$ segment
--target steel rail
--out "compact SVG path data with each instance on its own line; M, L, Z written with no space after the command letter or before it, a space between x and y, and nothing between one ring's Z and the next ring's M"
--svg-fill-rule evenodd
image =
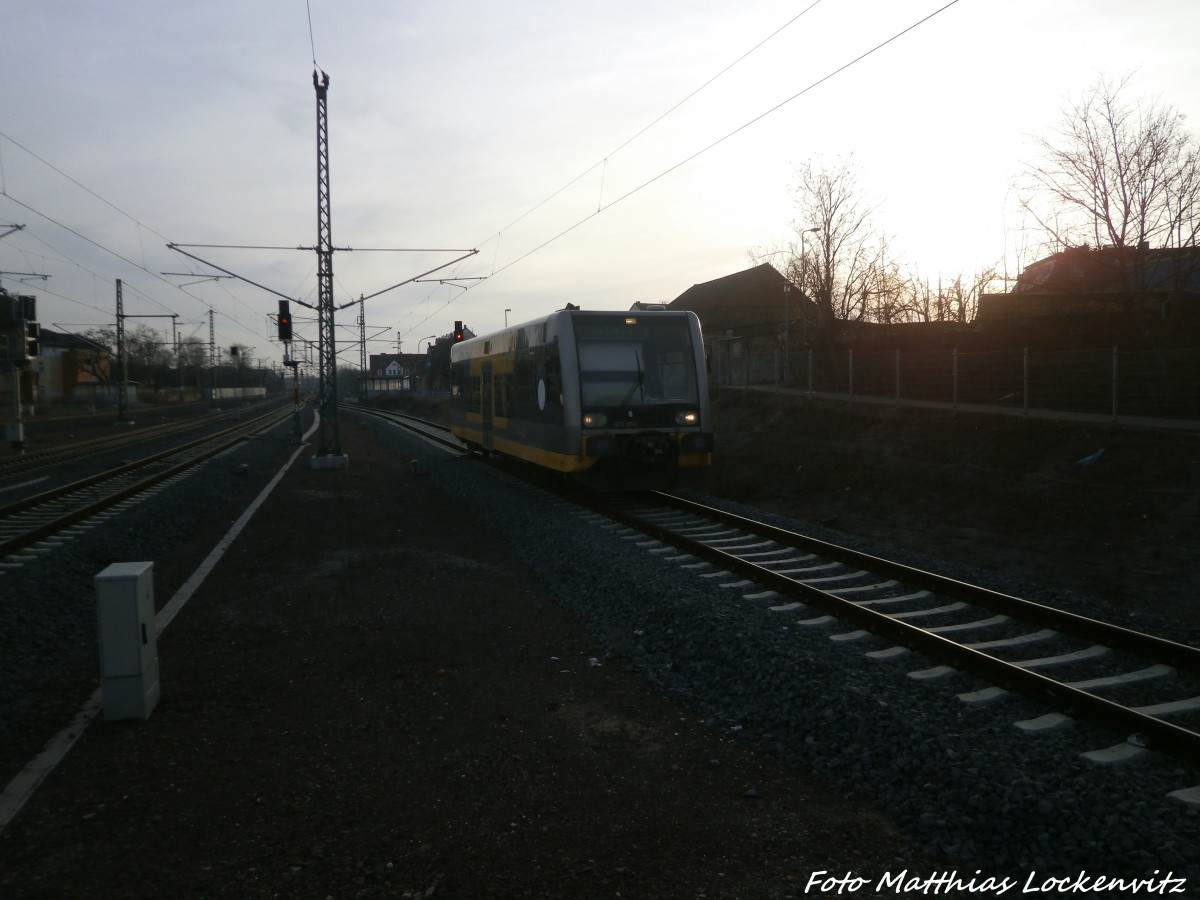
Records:
M11 538L0 540L0 559L4 559L62 531L69 527L129 498L150 489L249 438L257 425L271 416L263 416L237 427L219 432L202 439L121 467L96 478L76 483L73 487L91 486L100 481L111 480L136 469L145 467L173 455L178 455L208 442L215 443L213 447L196 454L147 478L134 482ZM291 412L279 415L276 422L270 423L270 427L290 419ZM220 441L235 431L241 432L228 440Z
M145 442L149 440L204 427L211 424L211 419L184 418L139 428L134 431L107 435L86 440L58 444L47 448L0 459L0 478L8 478L26 471L51 466L63 461L84 456L91 452L101 450L115 450L127 445Z
M249 429L256 424L277 414L273 412L213 433L141 459L121 465L92 476L18 500L0 508L0 520L76 492L80 491L130 472L225 435Z
M1059 705L1067 713L1123 733L1144 735L1147 748L1168 752L1193 763L1200 758L1200 734L1097 696L975 650L954 641L795 580L721 550L686 537L605 502L588 504L597 512L773 590L784 596L803 600L834 616L961 670L972 672L999 686ZM759 523L737 516L733 518L759 534L793 535L783 529L761 528ZM851 554L857 562L876 559L831 545L823 545ZM907 568L879 560L897 573ZM692 512L709 508L686 501ZM943 580L966 591L966 583ZM931 573L922 573L932 579L941 579Z
M342 409L369 415L397 425L452 450L466 453L467 449L456 437L445 437L442 433L449 434L449 429L446 425L424 418L394 411L380 410L353 404L342 404Z
M126 444L193 428L203 425L194 420L182 427L179 423L168 423L152 426L130 433L108 435L87 440L62 444L46 449L0 460L0 477L7 477L32 469L40 468L85 455L96 450L109 449L119 449Z
M1200 674L1200 648L1183 644L1054 608L865 553L826 542L663 492L651 492L655 499L679 509L750 530L757 534L796 546L809 548L828 558L862 567L912 585L933 590L948 597L1003 612L1139 655L1148 656L1178 668Z

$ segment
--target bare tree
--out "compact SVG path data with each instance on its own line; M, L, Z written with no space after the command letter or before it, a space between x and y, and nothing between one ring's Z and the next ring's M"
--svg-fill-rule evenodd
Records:
M995 266L988 266L969 276L961 273L951 279L939 278L936 288L927 280L914 276L908 283L908 302L905 307L910 313L906 320L922 322L950 322L965 324L973 321L977 313L980 296L1003 282Z
M946 316L945 320L965 324L974 320L977 313L980 296L995 286L1000 279L995 267L988 267L969 276L961 274L955 277L944 293L944 302L941 306Z
M124 332L123 348L130 380L147 383L156 383L166 377L173 364L171 347L169 337L144 324L138 324ZM112 325L90 329L82 335L96 345L107 348L110 355L115 357L117 345L117 331ZM98 363L94 363L91 368L94 375L101 378L101 370ZM119 376L119 369L114 365L111 372L113 379Z
M1131 80L1127 77L1114 85L1102 78L1063 111L1063 120L1054 136L1036 141L1044 154L1043 162L1026 166L1028 182L1021 203L1043 229L1055 250L1084 245L1096 247L1195 247L1200 220L1200 148L1194 135L1186 129L1183 115L1173 107L1149 99L1128 103L1122 95Z
M820 167L809 161L797 169L796 203L801 216L791 225L797 239L790 244L786 275L816 304L817 320L814 324L817 332L826 331L836 322L872 318L892 289L886 257L886 243L877 235L869 219L875 208L866 204L859 190L856 167L848 158L831 168Z
M199 367L208 365L209 348L208 343L194 336L180 337L177 353L184 366Z

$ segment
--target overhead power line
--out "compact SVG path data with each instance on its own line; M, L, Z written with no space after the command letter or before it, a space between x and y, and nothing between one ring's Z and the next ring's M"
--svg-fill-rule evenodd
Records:
M805 15L823 0L814 0L806 8L774 31L672 106L585 170L494 234L495 238L518 223L574 185L599 167L605 166L612 157L631 144L746 59Z
M813 82L801 90L744 123L726 134L664 170L589 214L500 268L493 271L493 275L503 272L566 235L598 215L637 193L711 150L753 125L854 66L910 32L931 20L961 0L952 0L948 3Z

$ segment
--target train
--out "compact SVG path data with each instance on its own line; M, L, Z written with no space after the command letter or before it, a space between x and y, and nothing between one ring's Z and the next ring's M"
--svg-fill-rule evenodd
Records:
M473 452L514 457L592 487L641 489L675 484L682 470L703 470L712 465L714 447L704 349L699 320L694 312L635 308L628 311L592 311L569 306L546 316L452 344L450 355L451 389L450 414L451 432Z

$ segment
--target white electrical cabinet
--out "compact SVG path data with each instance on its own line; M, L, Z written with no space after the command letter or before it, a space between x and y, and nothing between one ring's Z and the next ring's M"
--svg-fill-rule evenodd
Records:
M94 578L97 596L104 720L148 719L160 698L159 667L157 656L152 562L113 563Z

